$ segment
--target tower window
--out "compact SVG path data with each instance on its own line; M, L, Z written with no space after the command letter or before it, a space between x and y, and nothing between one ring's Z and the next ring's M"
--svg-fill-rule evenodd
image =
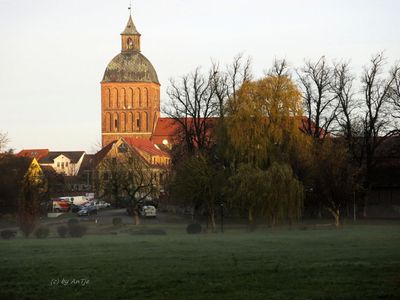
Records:
M140 130L140 118L137 118L136 123L137 128Z
M114 126L115 130L118 130L118 119L115 119L114 122Z
M131 50L132 48L133 50L133 42L131 38L128 38L127 43L127 48Z

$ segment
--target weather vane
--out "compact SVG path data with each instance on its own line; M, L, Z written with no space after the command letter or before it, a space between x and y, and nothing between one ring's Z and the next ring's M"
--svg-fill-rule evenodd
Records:
M128 9L131 15L132 5L132 1L130 1Z

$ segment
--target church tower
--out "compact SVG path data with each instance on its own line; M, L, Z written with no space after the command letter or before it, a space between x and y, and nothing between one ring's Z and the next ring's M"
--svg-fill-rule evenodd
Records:
M140 43L141 35L137 30L130 15L126 26L124 30L121 34L121 52L113 58L106 68L101 85L101 103L102 125L102 147L121 137L135 138L142 139L150 139L160 116L160 86L156 71L150 62L145 56L141 54L141 47Z

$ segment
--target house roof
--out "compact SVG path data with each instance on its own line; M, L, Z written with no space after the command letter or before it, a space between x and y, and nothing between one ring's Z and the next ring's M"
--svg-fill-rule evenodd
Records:
M24 157L35 158L39 161L40 160L44 157L48 155L49 151L48 149L24 149L15 155L18 157Z
M94 155L92 163L93 163L93 166L95 166L102 161L112 148L113 146L117 141L112 141L112 142L108 144L95 154Z
M96 165L96 155L94 154L85 154L81 165L79 169L78 176L83 174L88 171L92 170Z
M52 166L48 165L45 165L41 166L41 167L43 171L43 172L48 173L56 172L55 171L55 170Z
M157 144L163 144L163 141L166 140L170 143L176 140L182 128L182 126L178 120L173 118L159 118L156 127L152 136L151 141ZM216 123L219 118L212 117L206 120L207 124L211 129ZM193 119L188 117L187 121L191 127ZM201 121L205 119L200 118ZM180 119L183 120L185 119Z
M42 164L52 164L54 161L54 159L61 155L63 155L70 159L71 161L71 163L77 163L85 153L84 151L50 151L46 156L41 158L39 162Z
M123 139L130 145L130 146L147 153L153 156L160 156L169 157L170 155L166 152L161 150L156 144L151 141L146 139L142 139L130 138L127 137Z

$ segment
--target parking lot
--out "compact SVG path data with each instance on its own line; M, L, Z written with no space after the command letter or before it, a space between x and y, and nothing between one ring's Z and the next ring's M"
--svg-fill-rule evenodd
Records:
M75 214L68 213L68 218L77 218L83 221L90 221L102 224L112 224L112 220L117 217L121 218L124 224L133 224L133 217L128 215L125 208L121 208L117 209L99 209L97 215L88 216L84 216L80 217ZM141 224L163 224L178 223L182 223L186 222L186 218L175 214L167 213L158 211L156 218L147 218L141 217Z

